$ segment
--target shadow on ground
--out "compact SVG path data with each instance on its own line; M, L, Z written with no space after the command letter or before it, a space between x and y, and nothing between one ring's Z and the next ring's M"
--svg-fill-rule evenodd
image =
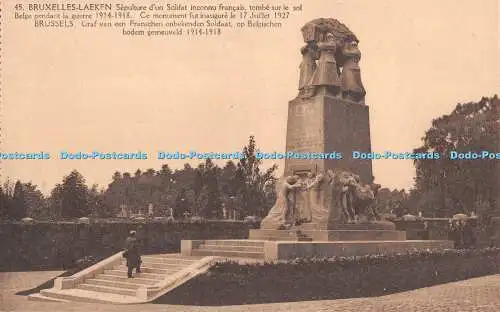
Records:
M377 297L404 292L426 287L441 285L486 275L472 275L462 278L456 278L446 281L430 281L418 287L399 287L385 288L372 285L364 285L354 290L341 283L334 287L325 287L320 289L311 285L298 283L286 285L284 283L268 281L268 286L264 287L260 284L249 283L245 281L218 283L214 280L210 281L202 277L191 280L152 302L154 304L197 306L221 306L276 303L328 300L348 299Z
M37 293L44 289L48 289L53 287L55 279L59 277L65 277L73 275L97 263L103 259L102 257L95 257L91 256L80 259L75 262L74 267L70 268L63 273L53 278L34 288L22 291L15 293L15 295L27 296L32 294Z
M54 282L56 278L60 277L64 277L72 275L77 272L67 271L51 279L36 287L31 289L22 291L15 293L15 295L26 296L33 294L38 293L42 290L51 288L54 286Z

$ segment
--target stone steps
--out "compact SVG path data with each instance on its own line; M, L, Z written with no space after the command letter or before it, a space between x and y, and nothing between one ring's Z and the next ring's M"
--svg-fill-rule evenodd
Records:
M169 275L179 271L180 270L186 266L172 266L163 268L159 268L141 265L141 273L138 274L140 274L144 273L149 274L165 275ZM118 270L125 272L127 272L128 268L124 265L121 265L113 269ZM135 268L134 271L132 272L135 272Z
M204 244L214 245L231 246L238 246L259 247L264 247L264 241L260 240L205 240L201 242Z
M195 255L206 256L235 257L238 258L253 258L260 259L264 258L264 252L248 252L240 251L222 250L200 249L195 249L191 252Z
M300 237L296 235L260 235L259 238L260 239L268 241L312 241L312 238L305 236Z
M173 269L182 268L195 262L178 263L164 262L153 262L150 260L142 260L141 267L141 271L143 267L144 268L149 268L153 269L157 268L162 269ZM126 261L122 261L121 264L122 266L126 267Z
M238 258L264 259L264 241L256 240L204 240L202 241L196 241L190 254L197 256L214 256Z
M54 283L54 287L29 296L30 300L66 302L70 301L129 304L148 302L177 287L188 280L207 270L214 263L216 258L205 258L201 256L183 256L179 254L166 254L148 255L142 257L141 273L134 273L132 278L127 278L126 260L122 258L121 253L118 253L70 277L61 278ZM186 269L183 274L170 278L170 276ZM191 269L187 269L193 265L197 265Z
M291 237L284 238L268 237L264 237L265 240L272 241L312 241L312 239L306 239L300 238L302 239L294 238L289 238Z
M123 282L131 283L141 285L153 285L159 282L158 281L158 280L141 277L127 278L129 277L124 276L101 274L100 274L95 277L95 279L112 281Z
M210 250L217 251L215 250L230 251L235 251L254 252L264 252L264 248L262 247L246 246L228 246L212 244L203 244L198 247L198 250Z
M121 287L117 287L98 285L83 283L84 284L80 284L76 287L79 289L96 292L101 293L108 293L120 295L135 296L137 292L136 289L130 289Z
M50 297L43 295L40 293L36 293L28 296L28 300L40 301L51 302L68 303L72 301L56 298Z
M202 259L202 257L194 256L187 256L183 255L179 254L151 254L143 255L142 258L150 258L165 259L175 261L173 260L184 261L196 261Z
M82 284L78 285L78 289L103 293L109 293L119 295L135 296L138 288L142 286L151 286L156 284L163 280L168 276L180 271L187 266L192 264L197 261L193 259L185 259L178 257L146 256L142 258L141 273L137 273L133 272L133 278L128 278L127 275L126 259L121 259L119 264L115 266L112 270L106 270L104 274L100 274L92 278L87 280Z
M121 280L113 280L101 279L97 277L98 278L95 278L89 279L85 281L86 284L102 286L116 287L119 288L131 289L136 290L144 284L125 282ZM128 280L134 280L134 278L128 278Z
M47 297L68 301L86 302L93 303L109 303L132 304L137 304L143 302L135 296L123 295L116 294L112 293L105 293L75 288L71 289L61 290L46 289L41 291L41 295Z
M194 263L200 259L186 259L170 257L150 256L144 256L140 258L143 262L144 263L160 263L173 264L188 265ZM123 262L126 262L125 258Z
M165 279L164 278L164 276L160 274L148 273L145 272L137 273L134 272L133 275L134 277L138 277L157 280L157 281ZM124 268L123 269L119 269L105 270L104 273L108 275L114 275L126 277L127 275L127 270L128 269Z

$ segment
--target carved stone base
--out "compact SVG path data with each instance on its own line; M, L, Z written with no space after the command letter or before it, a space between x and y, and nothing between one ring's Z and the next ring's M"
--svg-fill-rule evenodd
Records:
M254 240L262 240L285 241L310 241L313 239L305 234L301 231L296 229L282 230L277 230L255 229L251 229L249 239Z
M447 241L425 240L423 241L333 241L327 242L323 241L309 242L275 241L264 241L264 257L266 261L287 260L299 258L316 258L340 256L359 256L379 254L393 254L415 250L440 250L453 248L453 241Z
M374 209L375 195L372 186L360 184L352 173L344 172L334 172L330 170L326 172L310 173L306 175L282 178L277 185L278 198L266 217L261 221L261 229L272 230L288 230L291 224L295 225L294 229L305 230L385 230L392 231L396 229L394 223L387 221L376 221L378 214ZM294 185L288 184L287 180L292 181Z
M184 240L181 243L181 252L183 255L196 256L212 256L261 259L266 261L287 260L299 258L318 258L340 256L359 256L379 254L393 254L413 250L440 250L453 248L453 241L420 240L404 241L399 240L395 241L391 240L325 241L290 241L268 240Z
M372 241L404 241L406 238L406 231L382 230L303 230L297 235L295 230L277 230L251 229L249 236L250 240L290 241Z
M361 230L378 231L382 230L389 231L395 231L396 227L394 223L389 221L369 221L361 223L348 224L332 222L328 223L305 223L296 227L302 231L323 230Z

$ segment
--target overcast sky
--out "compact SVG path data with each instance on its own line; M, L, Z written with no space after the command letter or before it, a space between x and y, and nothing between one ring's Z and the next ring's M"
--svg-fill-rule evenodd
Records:
M300 29L306 22L319 17L336 18L343 22L357 35L362 56L360 64L363 82L367 91L366 102L370 109L370 122L373 151L410 152L419 145L433 118L451 112L458 102L476 101L499 92L499 1L429 1L384 1L360 0L338 1L303 1L303 11L284 21L281 29L227 31L221 36L195 39L171 37L152 38L123 36L116 30L41 29L13 19L13 3L3 3L2 85L2 152L50 152L53 159L42 161L2 160L2 177L34 182L46 193L73 169L79 170L90 184L108 185L114 170L133 172L137 169L158 168L166 162L156 159L156 151L182 151L191 149L207 152L233 152L245 145L250 134L255 135L258 146L264 152L284 151L288 101L296 97L302 39ZM414 167L410 160L376 160L373 164L376 181L389 188L409 188L413 183ZM60 150L77 151L134 152L140 150L149 153L149 160L117 161L63 161L58 159ZM181 168L185 161L168 161L171 168ZM292 5L300 1L284 1ZM280 163L280 175L284 166Z

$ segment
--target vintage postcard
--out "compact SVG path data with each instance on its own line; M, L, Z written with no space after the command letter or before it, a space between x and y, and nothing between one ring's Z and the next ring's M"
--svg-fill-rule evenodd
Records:
M207 0L201 1L119 0L8 0L0 2L0 259L0 311L124 311L280 311L285 309L293 311L500 311L500 255L500 9L498 0L461 1L331 0Z

